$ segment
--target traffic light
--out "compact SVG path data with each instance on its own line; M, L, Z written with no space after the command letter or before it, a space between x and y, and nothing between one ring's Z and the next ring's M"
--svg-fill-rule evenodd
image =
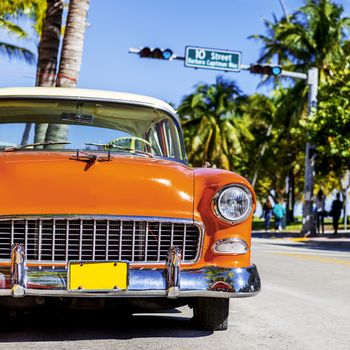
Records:
M142 47L144 48L140 49L139 54L141 58L151 58L160 59L169 60L172 58L173 54L172 50L170 49L150 48L148 47Z
M281 74L282 72L282 68L281 66L265 65L259 64L255 64L250 66L250 72L254 74L270 75L277 76Z

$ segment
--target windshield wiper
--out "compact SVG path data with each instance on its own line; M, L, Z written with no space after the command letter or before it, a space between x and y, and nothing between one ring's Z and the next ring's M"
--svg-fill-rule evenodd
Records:
M154 155L151 153L135 149L123 147L113 144L108 143L104 144L96 143L85 143L85 145L90 145L94 146L101 147L104 149L102 150L107 150L116 149L124 151L128 151L132 153L138 154L145 155L151 158L154 158Z
M49 145L62 145L71 144L71 142L65 141L42 141L44 142L40 142L22 145L18 146L8 147L2 150L2 152L10 152L15 151L26 148L30 147L34 147L44 145L42 146Z

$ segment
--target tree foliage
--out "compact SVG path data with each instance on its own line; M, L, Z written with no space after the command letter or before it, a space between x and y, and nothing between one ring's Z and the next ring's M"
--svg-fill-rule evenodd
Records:
M322 85L320 89L317 113L313 115L309 123L305 125L310 134L311 140L315 143L317 155L316 159L318 172L324 176L331 172L338 177L348 169L350 165L350 69L336 71L338 73L330 80Z
M44 17L45 17L46 5L46 0L9 0L0 2L0 29L2 29L8 34L18 40L29 39L28 33L18 24L19 20L25 18L29 19L32 23L34 31L40 36ZM8 42L0 41L0 53L10 58L10 59L15 58L21 59L30 64L35 64L35 54L30 50L22 46Z
M319 68L321 81L332 75L330 66L342 62L344 58L344 45L349 38L350 18L343 16L343 7L329 0L306 0L305 5L296 11L287 19L283 17L280 21L274 18L274 22L265 20L265 24L267 31L267 35L252 35L250 38L256 39L263 44L259 62L271 62L276 59L284 68L289 70L306 72L308 68L315 67Z
M287 70L305 72L313 66L319 68L320 92L320 110L310 122L310 127L308 128L307 111L307 100L308 88L304 81L288 81L288 88L283 89L274 79L275 87L272 96L279 96L273 103L275 107L273 126L270 139L266 141L266 151L259 163L261 169L257 187L268 183L267 178L272 177L272 183L274 188L281 186L286 174L287 169L291 167L296 180L296 188L301 194L303 185L303 169L305 149L308 129L312 134L312 140L317 144L317 157L316 170L319 175L327 178L326 185L334 186L334 182L330 181L335 172L341 173L346 166L346 148L348 144L344 137L340 137L341 128L348 127L345 110L346 92L345 80L342 72L347 64L350 52L349 33L350 19L343 15L343 7L329 0L306 0L305 5L290 15L279 20L275 16L272 22L265 19L266 35L256 35L250 36L263 44L259 62L266 62L270 63L276 60ZM331 119L335 113L332 109L338 110L340 105L343 116L337 121ZM275 162L276 174L271 174L267 169L272 165L268 160L272 158ZM344 101L338 101L341 95L336 94L336 87L344 92ZM271 77L265 77L264 81L273 81ZM335 136L335 124L339 133Z
M179 112L182 117L182 122L185 132L185 142L190 163L195 166L201 166L207 161L217 167L233 170L241 166L241 162L246 149L246 144L253 140L253 136L249 130L251 121L239 112L239 105L244 98L235 82L226 80L221 77L218 77L215 84L201 84L196 87L195 92L185 97L178 109Z
M202 84L197 86L195 92L185 97L179 109L185 131L185 139L190 161L193 165L201 166L206 160L219 167L238 171L253 181L256 176L257 180L255 187L259 195L264 196L272 188L280 192L284 192L286 176L293 176L297 196L303 193L305 145L309 135L316 145L317 153L316 164L317 182L325 188L334 186L336 180L349 167L350 151L349 99L350 77L349 63L350 53L349 31L350 19L344 16L343 7L330 0L305 0L305 4L293 13L280 19L274 16L272 21L264 20L266 33L250 36L263 44L259 62L270 63L277 61L284 69L306 73L310 67L317 67L319 71L320 88L319 97L319 111L310 119L307 112L308 87L304 80L287 80L286 84L279 78L264 76L261 83L269 82L273 84L273 89L269 97L257 93L250 96L243 96L236 83L219 78L214 85Z

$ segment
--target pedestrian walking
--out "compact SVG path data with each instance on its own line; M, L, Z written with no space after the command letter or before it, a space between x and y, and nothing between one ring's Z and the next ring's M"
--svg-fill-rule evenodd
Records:
M331 213L333 220L334 235L335 234L339 233L338 232L339 219L341 215L341 212L343 207L343 203L340 199L340 193L337 193L336 198L333 202L332 204Z
M268 197L263 206L263 210L261 218L262 217L263 217L265 221L264 220L265 231L268 232L270 228L270 223L272 216L273 206L269 198Z
M274 207L273 210L273 214L275 217L275 230L278 232L282 230L282 221L286 212L285 208L283 204L283 200L282 199L278 199L277 203Z
M320 189L317 194L314 200L315 204L315 208L316 214L315 212L316 220L316 228L317 234L321 234L320 233L324 234L324 226L325 206L325 196L322 190Z

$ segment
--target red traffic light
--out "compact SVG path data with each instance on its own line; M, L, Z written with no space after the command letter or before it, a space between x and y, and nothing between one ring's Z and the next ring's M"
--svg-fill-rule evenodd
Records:
M139 53L140 57L144 58L144 57L148 58L146 57L150 57L151 53L151 49L147 47L145 47L141 49Z
M282 72L282 68L279 66L264 65L260 64L254 64L256 65L251 65L250 70L251 73L256 74L279 76Z
M148 58L161 59L168 60L172 58L173 54L172 50L168 49L164 49L156 48L152 49L148 47L142 47L144 48L140 49L139 54L141 58Z

